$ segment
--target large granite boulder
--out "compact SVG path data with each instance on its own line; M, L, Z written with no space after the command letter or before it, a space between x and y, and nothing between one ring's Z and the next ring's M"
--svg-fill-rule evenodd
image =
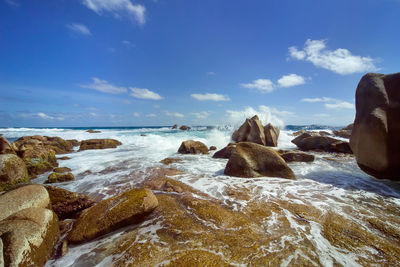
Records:
M67 190L60 188L52 186L47 186L45 187L49 194L51 203L52 209L57 215L60 219L73 218L80 212L94 205L96 202L95 200L83 194L71 192Z
M49 195L44 186L40 185L27 185L7 192L4 194L0 195L0 221L17 212L24 209L34 207L44 208L49 207L50 203Z
M120 145L122 145L122 143L117 140L111 139L91 139L87 140L82 140L80 146L79 151L94 149L98 149L115 148Z
M246 119L246 121L241 125L239 129L234 132L232 136L232 140L238 142L250 142L262 145L266 145L264 130L263 126L257 115L255 115L250 119Z
M352 152L350 148L349 143L344 141L332 138L333 137L323 136L318 133L306 132L295 138L291 142L297 145L300 150L307 151L333 152L340 153L347 153L351 154Z
M258 144L247 142L237 143L235 150L231 156L226 166L224 173L231 176L242 177L261 177L265 176L272 177L280 177L290 179L296 179L296 178L293 172L280 155L272 149Z
M208 147L200 141L188 140L183 142L182 143L178 150L178 153L187 154L208 154L209 152Z
M88 209L85 210L75 223L68 237L69 242L74 243L83 243L127 225L137 223L141 221L158 206L158 200L151 190L147 189L134 189L102 201Z
M0 192L18 183L28 182L29 180L27 169L24 161L17 156L13 154L0 154Z
M0 252L0 258L3 258L4 266L16 267L19 266L44 266L46 262L50 257L53 251L53 248L59 238L59 232L58 219L55 213L51 210L40 207L31 207L18 211L0 222L0 240L4 248Z
M351 136L352 131L353 127L353 124L349 124L349 125L345 127L340 130L337 130L333 131L333 133L335 136L339 136L340 137L349 139Z
M400 180L400 73L385 75L381 74L369 73L362 77L358 85L356 92L356 116L350 141L350 145L356 157L357 162L360 168L367 173L381 179L385 179Z
M279 128L276 127L269 123L269 124L264 127L264 131L266 146L278 147L278 140L280 132Z
M213 158L222 158L229 159L231 155L232 155L236 148L236 144L234 143L230 143L230 144L222 149L214 153Z
M0 137L0 154L16 154L16 153L12 147L11 146L7 139L3 137Z

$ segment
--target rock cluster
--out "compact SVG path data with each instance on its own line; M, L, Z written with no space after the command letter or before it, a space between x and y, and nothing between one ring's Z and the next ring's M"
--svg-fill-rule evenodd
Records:
M91 139L87 140L81 141L79 151L89 150L90 149L98 149L115 148L120 145L122 145L122 143L114 139Z

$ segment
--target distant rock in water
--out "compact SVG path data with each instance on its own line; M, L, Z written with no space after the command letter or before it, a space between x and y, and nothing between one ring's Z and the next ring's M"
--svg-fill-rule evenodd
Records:
M345 138L349 139L351 136L352 131L353 127L353 124L351 124L338 131L333 131L334 135L337 136L344 138Z
M290 179L296 179L295 175L291 169L279 154L274 150L261 145L248 142L241 142L236 145L236 148L230 157L225 169L224 173L231 176L252 178L250 177L261 177L265 176L272 177L278 177Z
M381 74L369 73L362 77L358 85L356 92L356 115L350 141L350 145L356 157L357 162L360 168L365 172L380 179L385 179L400 180L400 73L385 75Z
M209 149L211 151L213 151L217 149L215 146L210 146Z
M304 151L308 151L312 150L313 151L328 152L347 153L351 154L352 152L350 148L349 143L341 140L335 139L331 137L326 136L322 136L318 133L312 132L305 132L291 141L299 147L299 149Z
M232 140L238 142L250 142L266 146L265 138L264 129L262 124L257 115L255 115L250 119L246 119L246 121L241 125L239 129L234 132L232 136Z
M92 133L101 133L101 131L97 130L90 129L85 132Z
M85 140L81 141L80 147L79 150L80 151L92 149L98 149L115 148L120 145L122 145L122 143L117 140L111 139L88 139L90 140Z
M178 125L176 124L174 124L171 129L177 129L178 127Z
M184 125L183 125L178 129L182 130L187 131L185 130L190 130L191 128L191 127Z
M280 130L276 127L270 123L264 127L264 131L266 146L268 146L277 147L278 143L279 133L280 135Z
M183 142L182 143L180 147L179 146L178 152L182 154L208 154L209 152L208 147L204 144L201 142L192 140L188 140Z

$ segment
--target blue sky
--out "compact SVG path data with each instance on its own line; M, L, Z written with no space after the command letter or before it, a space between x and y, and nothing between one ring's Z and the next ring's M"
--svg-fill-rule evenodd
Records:
M252 1L220 0L193 1L189 0L37 0L0 0L0 127L61 126L143 126L179 124L202 125L231 124L257 112L263 120L279 124L311 124L346 125L354 119L354 102L355 90L359 80L367 72L393 73L399 71L400 48L400 2L396 0L339 0L335 1L295 0L256 0Z

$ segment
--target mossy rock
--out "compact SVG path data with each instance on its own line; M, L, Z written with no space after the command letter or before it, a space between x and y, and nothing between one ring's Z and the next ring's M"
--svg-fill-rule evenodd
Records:
M28 182L29 180L28 172L24 161L17 156L13 154L0 154L0 191L6 190L17 184L22 183Z
M63 173L70 172L71 170L70 168L66 167L56 167L58 168L54 168L53 171L53 172L58 173Z
M177 257L173 260L166 266L171 267L183 267L192 266L213 267L225 267L234 266L230 264L219 255L207 251L199 250L189 250L184 252L178 253Z
M122 194L102 201L88 209L84 211L75 223L73 228L67 237L70 243L83 243L127 225L137 223L144 220L148 214L152 212L158 205L158 200L150 189L133 189Z
M162 160L161 159L160 163L167 165L174 163L182 162L182 159L176 158L166 158Z
M71 173L58 173L54 172L49 175L47 181L46 179L45 183L57 183L71 181L75 180L75 178L73 174Z
M79 151L81 151L93 149L98 149L115 148L120 145L122 145L122 143L117 140L111 139L91 139L89 140L82 140L80 146Z

